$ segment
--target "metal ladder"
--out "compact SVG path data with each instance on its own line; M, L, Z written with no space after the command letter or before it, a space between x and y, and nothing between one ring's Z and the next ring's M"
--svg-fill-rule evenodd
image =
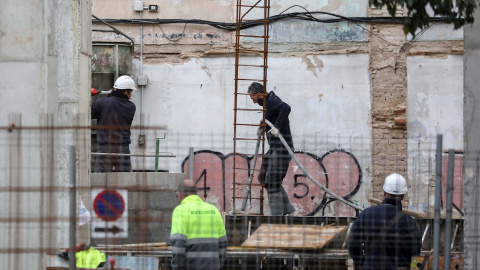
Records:
M266 97L267 81L269 24L270 0L258 0L253 4L249 4L256 0L237 0L236 19L235 67L234 120L234 148L233 152L234 156L233 169L233 213L237 211L235 203L237 199L243 199L243 188L241 194L236 190L237 186L247 188L248 184L244 179L237 179L236 174L237 170L248 170L245 168L237 167L237 158L241 155L252 156L237 151L241 142L256 141L261 140L261 151L258 156L264 158L265 134L259 138L257 136L257 128L260 126L265 126L265 101L262 108L257 109L241 108L239 105L239 98L243 101L245 96L250 95L247 92L248 85L243 85L244 82L259 82L263 84L264 90L264 94ZM263 25L263 34L245 34L242 28L248 23L258 23ZM262 123L248 123L244 120L239 120L239 115L255 114L262 113ZM263 215L263 204L264 198L263 193L264 185L254 182L250 186L257 186L261 188L259 197L250 197L251 200L260 200L260 215ZM252 56L256 56L260 55L262 59L262 63L241 63L240 56ZM241 126L250 127L247 138L237 135ZM255 46L251 48L245 48L241 47L241 39L249 39ZM258 19L250 19L250 17L257 16L260 10L263 14L263 18ZM253 71L254 75L258 70L259 77L246 76ZM254 170L249 170L250 174Z

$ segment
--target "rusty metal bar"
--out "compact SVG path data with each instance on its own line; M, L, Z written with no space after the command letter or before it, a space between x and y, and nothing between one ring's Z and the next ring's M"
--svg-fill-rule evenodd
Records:
M256 109L238 108L238 95L250 95L247 93L239 93L239 81L246 81L259 82L263 83L264 89L263 95L266 96L267 92L267 84L266 86L267 79L268 57L269 19L270 0L264 0L261 5L262 0L259 0L253 4L243 5L241 0L237 0L236 19L236 33L235 56L235 85L234 124L234 152L234 163L235 164L237 152L237 141L260 141L262 144L261 156L264 157L265 147L265 139L263 134L260 138L250 139L237 137L237 126L263 126L258 124L237 123L238 118L237 113L242 112L246 113L251 112L257 113L262 111L262 123L265 123L265 102L262 109ZM242 34L241 29L243 22L259 22L263 24L264 30L263 36ZM240 78L239 73L239 67L248 67L257 68L259 67L263 69L263 80L256 79ZM264 43L263 50L243 49L240 48L241 37L245 37L262 39L263 43ZM248 53L257 53L262 55L263 61L263 65L239 64L240 54L244 55ZM257 9L260 8L264 10L263 19L244 19L253 9ZM241 183L237 183L235 170L245 170L240 168L236 168L234 164L233 170L233 189L235 194L235 184L244 185ZM263 185L259 185L261 189L259 200L260 200L260 215L263 215ZM235 211L235 199L244 197L237 197L234 193L233 199L234 213Z
M250 109L238 108L234 110L237 111L250 111L261 112L265 110L261 109ZM258 126L258 125L259 124L255 125ZM253 123L252 125L254 125Z
M252 141L256 141L259 139L253 138L255 139L249 138L237 138L234 140L241 140L245 141L248 140Z
M38 223L42 224L47 223L55 223L60 221L63 222L73 222L76 220L76 216L70 217L66 217L50 216L44 217L46 216L41 216L37 217L8 217L0 218L0 224L3 223L5 224L21 222L22 223ZM160 222L165 221L165 217L145 216L129 216L124 218L128 221L156 221Z
M249 35L245 35L239 34L239 37L247 37L256 38L260 38L264 39L269 37L267 36L263 36Z
M66 192L70 190L70 188L66 186L49 186L27 187L22 187L18 186L14 187L0 187L0 193L10 193L33 192L38 192L42 193L49 192L53 192L51 193L64 191ZM141 192L156 191L174 191L173 189L165 188L159 188L155 186L149 186L145 187L137 185L122 185L114 183L108 185L103 185L99 187L106 188L118 188L125 189L129 191L137 191ZM94 186L77 186L77 189L80 190L90 191L92 189L97 188Z
M255 79L249 78L251 79L244 78L246 79L238 78L235 80L246 81L251 81L255 82L264 81L264 80Z
M264 23L268 20L264 20L254 19L250 20L246 19L247 20L243 20L243 22L253 22Z
M175 155L171 154L172 155L167 155L145 154L132 154L114 153L104 153L92 152L91 155L100 156L121 156L140 157L176 157Z
M241 49L240 52L250 52L263 53L267 53L264 51L260 50L246 49Z
M250 67L257 67L266 68L266 66L262 65L253 65L241 64L237 64L237 66Z
M250 9L245 12L242 17L237 16L237 27L239 22L243 21L243 18L249 13L253 10L253 6L257 6L262 0L258 0L254 5L250 7ZM241 0L237 0L237 15L241 14L241 10L243 5L241 4Z
M106 25L115 31L115 33L122 35L131 41L132 45L131 51L133 55L134 49L135 44L133 39L118 29L108 23L104 20L92 14L92 18L93 17L102 23Z
M242 7L258 8L270 8L270 6L266 7L265 6L253 5L239 5ZM261 1L256 2L258 3Z
M262 171L258 169L248 169L235 167L236 170L249 171L253 170L256 171Z
M243 183L241 182L236 184L245 186L247 185L256 186L263 186L263 184L255 183L247 184L249 183ZM244 198L240 196L238 197L235 198Z
M262 125L254 124L246 124L240 123L236 125L243 126L257 126L258 127Z
M260 197L249 197L249 199L255 200L259 200L262 198ZM243 197L237 196L233 197L239 199L243 199ZM253 183L252 186L254 185Z
M234 93L234 95L250 95L247 93Z
M118 126L110 125L100 126L96 125L88 126L74 126L76 125L68 126L55 126L51 125L47 126L24 126L12 124L8 126L0 126L0 130L6 130L10 132L14 130L69 130L73 129L80 130L86 130L90 129L97 130L114 130L126 128L135 129L147 128L145 126L137 125L127 126L129 125L122 125ZM165 130L165 127L161 126L149 126L148 129L159 130Z

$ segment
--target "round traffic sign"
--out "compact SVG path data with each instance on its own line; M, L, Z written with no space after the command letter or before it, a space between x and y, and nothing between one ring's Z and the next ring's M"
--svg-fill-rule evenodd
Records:
M94 200L93 204L94 210L98 217L103 220L108 221L113 221L118 219L123 213L125 209L125 203L123 197L117 191L113 190L104 190L97 195Z

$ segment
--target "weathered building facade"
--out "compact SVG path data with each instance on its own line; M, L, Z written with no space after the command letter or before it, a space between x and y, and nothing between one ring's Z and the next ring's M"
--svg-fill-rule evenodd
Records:
M381 198L383 178L394 170L408 177L411 187L420 192L410 195L409 207L422 212L427 211L432 204L424 199L433 194L431 183L434 171L421 166L432 162L436 134L444 134L444 148L463 149L462 105L463 95L462 71L463 33L449 25L434 25L413 39L405 35L401 24L388 23L374 18L388 16L386 11L369 8L367 1L300 2L270 1L270 16L296 12L326 12L312 15L325 21L311 21L292 18L272 22L269 27L268 88L276 93L293 108L290 117L296 150L321 158L331 151L346 150L353 158L349 164L359 164L344 171L345 176L336 176L327 170L329 187L352 198L358 205L368 205L367 197ZM224 164L232 151L235 48L235 31L215 28L218 23L235 23L236 1L144 1L143 6L158 5L159 12L136 12L131 1L110 0L106 1L93 1L93 13L116 27L135 41L133 76L147 75L148 83L132 98L142 114L137 114L135 121L141 125L165 126L166 138L161 143L161 151L173 152L178 158L161 161L162 168L173 172L186 169L180 165L188 154L188 147L194 147L196 151L211 151L220 156L217 161ZM93 31L92 42L130 42L121 35ZM134 151L154 151L156 135L147 133L144 146L133 145ZM335 16L368 18L363 22L349 20L338 22L327 21ZM257 44L250 38L244 36L239 45L244 48L254 48ZM258 26L242 30L247 35L262 34L263 26ZM259 55L240 55L240 61L252 64ZM146 160L136 168L152 170L154 160ZM204 164L192 177L198 179L202 171L218 165ZM246 143L241 150L245 153L253 153L254 145ZM224 169L218 175L229 186L228 172ZM255 133L253 129L245 128L238 133L246 135ZM109 29L105 25L95 22L93 29ZM244 102L245 107L255 108L246 95ZM253 9L252 13L260 18L264 15ZM239 82L245 90L250 82ZM211 185L215 185L214 179L205 179ZM303 209L297 213L308 213L311 209ZM185 20L204 20L199 23ZM141 134L134 134L134 141ZM345 215L355 214L348 210Z

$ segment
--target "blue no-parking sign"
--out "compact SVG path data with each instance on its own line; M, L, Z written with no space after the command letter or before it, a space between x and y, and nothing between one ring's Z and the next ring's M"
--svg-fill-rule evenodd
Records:
M113 190L104 190L98 194L95 198L93 202L93 207L95 212L100 219L107 221L112 221L116 220L121 217L125 209L125 202L122 196L117 191Z
M92 200L93 212L94 214L92 220L92 238L123 238L128 237L128 217L126 209L128 209L127 202L128 194L126 190L95 189L92 192Z

